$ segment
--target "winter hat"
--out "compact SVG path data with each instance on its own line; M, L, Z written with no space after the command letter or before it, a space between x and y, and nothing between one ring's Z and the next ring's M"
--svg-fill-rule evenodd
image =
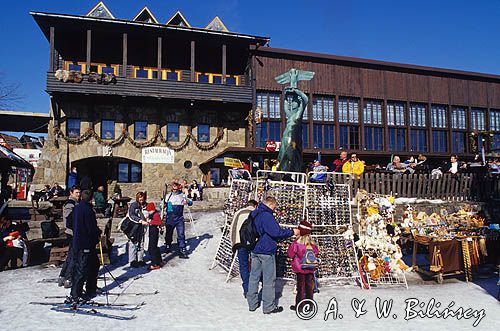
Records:
M154 203L150 202L149 204L148 202L146 209L148 212L152 212L156 211L156 208Z
M299 224L298 228L300 232L301 237L302 236L311 234L312 227L311 223L305 220L302 220Z

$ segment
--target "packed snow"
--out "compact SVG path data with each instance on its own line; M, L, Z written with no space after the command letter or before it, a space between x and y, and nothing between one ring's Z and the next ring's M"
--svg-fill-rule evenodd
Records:
M31 305L31 301L48 302L59 302L63 299L45 299L44 296L65 295L70 291L57 287L57 283L40 283L42 279L58 278L59 268L32 267L0 273L0 323L4 330L221 330L294 330L299 329L318 330L327 328L341 330L389 329L422 330L471 330L474 323L479 323L477 330L498 330L500 323L500 304L486 287L453 279L446 280L442 286L433 281L422 281L418 275L408 274L409 289L399 287L362 290L357 286L339 287L321 286L321 293L314 295L318 307L317 314L310 320L302 320L288 307L294 303L293 285L277 281L278 301L286 309L280 314L264 315L261 309L249 313L246 301L243 297L240 279L236 277L226 284L226 273L219 267L210 270L220 237L223 217L221 212L195 214L197 237L187 224L186 233L191 250L190 260L181 260L173 254L163 255L167 263L162 269L149 272L144 269L129 269L127 262L124 237L118 236L110 269L112 275L124 280L121 289L111 280L107 280L107 288L110 292L129 294L109 297L110 303L146 304L134 311L116 311L112 309L98 308L96 310L123 316L135 315L135 319L124 321L97 316L65 314L51 310L51 306ZM405 321L406 299L410 305L412 297L426 304L433 298L442 305L436 310L441 311L452 303L451 310L471 308L469 319L416 317ZM377 318L375 306L378 299L393 300L393 308L387 318ZM338 306L337 316L333 313L324 318L329 304ZM142 292L153 292L157 290L159 294L148 296L135 296L130 294ZM406 311L410 318L418 309ZM98 302L106 302L105 296L98 296ZM99 279L99 287L105 287L103 280ZM353 305L361 315L356 318Z

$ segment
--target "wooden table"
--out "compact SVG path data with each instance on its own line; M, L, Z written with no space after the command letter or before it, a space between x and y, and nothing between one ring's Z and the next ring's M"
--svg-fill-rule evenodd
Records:
M124 197L120 198L117 198L113 199L114 203L113 212L113 218L125 217L128 211L128 204L131 200L131 198L129 197Z

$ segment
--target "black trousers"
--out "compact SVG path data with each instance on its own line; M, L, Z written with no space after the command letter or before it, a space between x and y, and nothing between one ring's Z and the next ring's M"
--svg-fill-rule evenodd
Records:
M98 258L96 249L88 249L84 250L79 250L74 254L75 259L72 288L71 289L71 297L74 299L81 298L83 290L84 282L86 287L86 292L89 296L95 294L97 289L97 279L99 268Z
M13 269L17 268L17 259L23 257L23 249L16 247L5 247L0 250L0 272L4 270L8 263L10 262L11 269Z
M161 264L161 257L160 248L158 247L159 231L159 226L157 226L151 225L153 226L149 226L149 233L148 252L151 257L152 266L153 265L157 266Z
M314 276L311 272L311 274L305 274L297 273L297 287L296 302L296 306L304 299L313 299Z
M74 262L75 258L74 253L75 253L72 247L73 236L68 234L66 234L67 238L67 241L69 248L68 252L67 257L61 269L60 276L60 277L64 277L67 280L72 280L74 266Z

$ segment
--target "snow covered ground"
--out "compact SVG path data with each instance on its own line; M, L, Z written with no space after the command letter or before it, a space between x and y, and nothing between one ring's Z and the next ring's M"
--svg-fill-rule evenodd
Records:
M208 330L292 330L302 328L309 330L331 329L344 330L386 329L427 330L471 330L478 317L466 318L417 318L405 320L405 300L415 298L426 303L432 298L441 303L439 312L454 302L451 310L472 308L479 315L484 308L484 315L476 329L481 330L500 330L500 303L488 292L478 285L454 280L446 280L442 286L432 281L423 283L417 275L409 275L409 290L400 287L394 288L364 290L354 287L343 288L333 287L322 287L321 292L315 296L318 307L317 315L310 320L301 320L288 308L294 301L293 287L289 284L283 287L279 303L286 309L282 314L264 315L261 310L250 312L243 297L239 278L225 283L226 274L219 267L209 271L221 233L222 214L213 212L195 215L199 239L193 238L189 240L192 252L189 260L180 260L171 254L167 256L167 265L160 270L151 272L128 268L125 255L112 257L115 264L109 267L114 276L126 279L121 290L116 283L108 281L108 290L117 293L130 293L160 291L157 295L140 297L131 295L110 297L110 302L137 304L144 301L145 305L134 311L114 311L108 308L98 310L126 316L136 315L135 319L127 321L116 320L95 316L66 314L52 311L50 306L30 305L31 301L57 302L57 299L43 299L49 295L66 295L69 291L58 287L55 283L39 283L41 279L57 278L60 269L33 267L0 273L0 324L4 330ZM388 318L378 318L375 309L376 299L393 300L393 308ZM328 320L324 321L324 314L332 297L336 299L339 314L335 321L330 314ZM366 300L363 308L367 313L357 318L351 304ZM124 238L117 238L117 253L123 252ZM105 296L100 296L97 301L105 302ZM135 279L138 274L143 274L142 278ZM105 287L101 279L98 286ZM192 237L187 226L188 238Z

